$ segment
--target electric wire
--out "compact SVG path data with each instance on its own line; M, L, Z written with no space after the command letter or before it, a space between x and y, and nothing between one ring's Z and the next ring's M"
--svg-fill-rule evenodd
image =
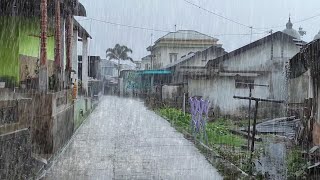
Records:
M174 33L189 34L193 34L189 32L178 32L180 31L174 32L162 29L158 29L145 27L138 26L125 24L118 23L104 20L102 20L94 18L85 18L87 19L77 20L79 21L83 21L90 20L102 23L111 24L109 25L119 26L136 29L152 31L168 33ZM220 36L239 36L254 35L265 34L269 33L266 31L262 31L264 32L249 33L239 33L221 34L216 34L212 35L217 37Z

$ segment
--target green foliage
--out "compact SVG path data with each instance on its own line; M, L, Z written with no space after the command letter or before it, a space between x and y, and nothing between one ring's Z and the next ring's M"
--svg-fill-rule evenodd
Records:
M108 48L106 51L106 56L109 60L114 59L119 60L117 59L125 60L129 60L133 62L133 59L127 54L134 52L131 49L126 46L122 46L118 44L116 44L114 48Z
M207 131L209 145L213 145L217 144L221 145L234 146L239 147L247 142L242 138L242 137L231 134L229 130L232 126L234 126L231 120L219 119L216 121L211 123L207 123L206 131ZM175 126L182 128L190 133L190 125L191 115L186 113L186 115L184 115L182 111L172 108L164 108L159 110L161 116L166 117L168 120L170 122Z
M241 137L233 134L229 131L234 125L231 120L219 119L217 121L210 123L207 124L207 131L209 142L210 143L217 144L221 144L231 146L239 147L244 144L245 144L245 140Z
M189 126L191 118L191 115L189 114L185 114L181 111L173 108L164 108L159 110L161 116L162 116L168 119L169 122L173 124L173 125L183 129L190 133L190 129Z
M242 137L233 134L228 130L235 128L236 126L233 121L224 119L218 119L214 122L207 123L206 130L208 137L208 146L227 160L233 163L237 166L241 168L245 168L249 169L251 167L245 167L247 163L248 155L246 151L242 151L240 147L246 143L246 139ZM190 125L191 115L186 113L185 116L182 111L172 108L163 108L158 110L159 114L164 117L179 131L183 130L191 134ZM227 177L235 177L230 171L225 169L221 167L222 174L226 174Z
M288 153L287 160L288 175L288 179L307 179L307 170L308 164L307 160L303 158L303 155L301 151L297 149L294 149Z

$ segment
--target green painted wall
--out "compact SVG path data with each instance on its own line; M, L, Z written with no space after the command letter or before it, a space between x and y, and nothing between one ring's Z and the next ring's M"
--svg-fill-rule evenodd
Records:
M88 117L92 110L91 108L92 102L91 103L91 98L85 98L81 96L80 95L76 101L75 100L74 107L74 130L78 129L85 119ZM81 109L83 112L83 117L80 113ZM86 107L86 101L87 103L87 110Z
M19 56L19 45L18 41L19 31L19 24L17 20L17 18L12 18L0 17L0 81L6 81L13 78L17 80L19 80L15 78L19 78L19 60L18 62Z
M40 18L11 17L0 16L0 81L7 78L14 79L15 82L19 82L19 55L24 55L39 58L40 44L40 37L34 37L40 35ZM50 60L54 60L54 39L53 35L54 31L53 28L49 28L48 33L49 37L47 42L48 58Z
M40 38L34 36L39 36L40 34L40 19L36 18L21 18L20 26L19 31L19 54L29 56L35 57L39 57L40 51ZM50 60L54 60L54 30L49 28L48 35L47 47L48 59Z

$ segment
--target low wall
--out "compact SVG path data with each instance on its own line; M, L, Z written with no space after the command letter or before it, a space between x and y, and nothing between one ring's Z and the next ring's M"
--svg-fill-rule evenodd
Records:
M31 155L32 151L31 144L31 139L30 134L28 129L21 129L21 130L10 132L12 133L4 134L0 135L0 179L27 179L30 175L33 162Z
M43 155L48 158L62 147L63 147L71 137L74 131L74 104L72 98L72 90L66 90L55 93L47 94L39 94L33 95L35 117L33 122L32 133L34 147L36 152Z
M18 100L14 100L0 101L0 135L8 133L14 131L30 127L33 117L33 113L31 108L30 107L31 103L32 105L32 100L30 99L16 99Z
M88 116L92 110L91 102L91 98L87 98L79 96L77 100L75 100L74 109L74 130L78 129L79 127L83 122L86 117L88 117Z

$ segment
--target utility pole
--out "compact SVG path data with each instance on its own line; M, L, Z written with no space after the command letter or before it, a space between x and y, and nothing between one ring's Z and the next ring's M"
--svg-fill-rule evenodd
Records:
M252 41L253 31L253 27L251 25L250 29L251 33L250 34L250 44Z
M151 52L150 57L150 67L151 65L150 69L153 69L153 62L152 55L153 57L152 52L153 38L153 34L151 34L151 46L150 44L151 49L150 54Z
M41 7L40 5L41 13L41 22L40 29L41 27L40 52L40 60L39 79L39 91L42 92L46 92L48 88L48 81L47 62L47 19L48 19L47 12L47 0L41 0Z

